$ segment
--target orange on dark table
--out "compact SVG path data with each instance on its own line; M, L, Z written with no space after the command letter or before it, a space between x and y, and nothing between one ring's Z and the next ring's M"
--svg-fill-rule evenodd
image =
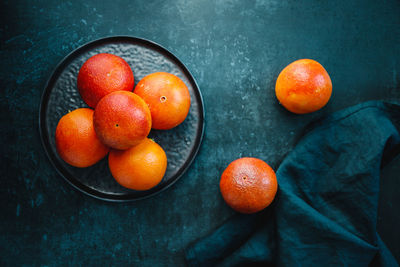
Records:
M254 213L262 210L271 204L276 194L278 185L275 173L269 165L260 159L244 157L236 160L230 163L221 176L220 185L220 191L226 203L235 210L242 213Z
M278 100L286 109L294 113L303 114L313 112L318 110L325 106L331 97L332 89L332 83L329 75L322 65L315 60L307 59L300 59L290 64L282 70L277 79L275 89Z

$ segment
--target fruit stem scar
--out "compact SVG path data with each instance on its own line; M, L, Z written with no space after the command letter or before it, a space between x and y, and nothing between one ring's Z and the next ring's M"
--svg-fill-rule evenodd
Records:
M117 127L119 127L119 124L114 125Z
M242 179L245 180L247 179L247 176L243 176Z
M167 100L166 96L161 96L160 99L161 102L165 102Z

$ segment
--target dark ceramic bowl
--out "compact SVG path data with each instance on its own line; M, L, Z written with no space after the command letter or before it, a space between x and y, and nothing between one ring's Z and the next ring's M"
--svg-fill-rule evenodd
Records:
M48 81L41 99L39 119L39 126L42 142L49 159L60 174L72 185L79 190L93 197L110 201L126 201L142 199L158 193L167 188L179 179L188 168L194 159L199 149L202 139L204 128L204 111L201 93L193 77L184 64L180 61L170 52L154 42L134 37L120 36L105 38L88 43L77 49L67 56L56 68ZM109 53L117 55L126 60L133 70L136 85L143 77L153 72L162 71L174 74L181 78L189 89L191 97L191 105L189 113L185 121L173 129L166 131L152 130L149 136L162 146L167 155L168 164L164 179L155 187L146 191L136 191L127 189L119 185L113 178L108 168L107 157L93 166L86 168L75 168L65 163L57 154L55 144L55 129L60 118L71 110L87 106L81 98L77 89L77 76L80 68L87 59L98 53Z

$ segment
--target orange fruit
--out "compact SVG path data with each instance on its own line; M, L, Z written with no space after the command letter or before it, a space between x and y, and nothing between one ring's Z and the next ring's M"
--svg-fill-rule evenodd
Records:
M152 117L153 129L167 130L175 127L184 121L188 114L190 106L190 96L188 88L182 80L176 76L172 74L164 72L156 72L158 73L153 73L146 76L138 83L133 92L141 97L149 106Z
M112 175L119 184L127 188L135 190L147 190L156 186L162 179L165 173L167 166L167 158L165 152L157 143L150 139L146 138L137 145L127 150L122 151L120 150L111 150L108 160L109 160L109 167Z
M106 156L109 151L109 148L100 142L94 130L93 123L93 110L86 108L79 108L63 116L59 121L56 129L55 138L56 148L59 155L64 161L73 166L78 167L87 167L93 165Z
M94 112L94 128L100 140L109 147L122 150L127 149L139 143L148 136L152 124L150 111L146 103L138 96L132 92L122 91L117 91L107 95L99 101Z
M308 59L300 59L290 64L282 70L277 79L275 89L276 95L280 103L288 110L294 113L303 114L313 112L318 110L325 106L331 97L332 89L332 83L330 77L327 72L321 64L314 60Z
M134 77L131 69L128 63L120 57L112 54L102 53L90 57L82 66L78 74L77 83L79 92L82 98L88 106L95 108L100 99L112 92L121 90L128 91L132 91L134 86Z
M256 158L248 158L244 157L236 160L230 163L221 176L220 185L220 191L225 201L230 207L239 212L248 214L260 211L268 206L273 200L276 194L278 185L275 173L271 167L268 164L261 160Z

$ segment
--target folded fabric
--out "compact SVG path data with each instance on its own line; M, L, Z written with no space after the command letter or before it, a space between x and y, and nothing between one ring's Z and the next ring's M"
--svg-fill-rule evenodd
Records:
M283 161L277 171L279 189L273 204L262 212L252 215L237 214L211 234L188 247L185 255L188 266L246 266L255 264L281 266L366 266L370 265L389 266L398 266L396 261L380 238L376 230L379 188L380 169L399 152L400 105L377 101L372 101L357 105L335 113L313 124Z

